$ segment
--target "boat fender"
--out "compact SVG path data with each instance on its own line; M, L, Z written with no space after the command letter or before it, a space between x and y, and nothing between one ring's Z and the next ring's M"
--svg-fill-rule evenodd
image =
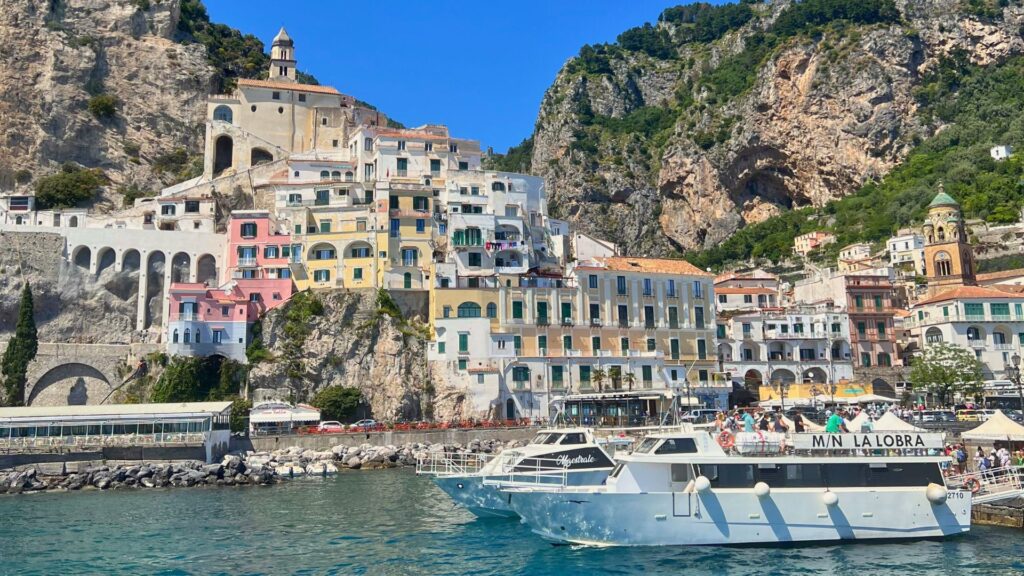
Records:
M822 500L826 506L834 506L838 504L839 498L837 494L830 491L826 491L823 495Z
M705 476L701 475L696 478L694 482L694 486L697 492L704 492L709 491L711 487L710 480Z
M966 479L964 483L964 488L968 489L972 494L976 494L980 491L981 487L981 481L976 477L973 476Z
M764 482L757 482L754 487L754 491L755 495L761 498L767 497L770 493L771 490L769 485Z
M723 449L727 450L733 447L735 440L734 436L731 432L727 430L723 430L717 438L717 442Z
M926 497L931 503L936 505L944 503L947 497L947 489L943 486L933 483L929 483L926 489Z

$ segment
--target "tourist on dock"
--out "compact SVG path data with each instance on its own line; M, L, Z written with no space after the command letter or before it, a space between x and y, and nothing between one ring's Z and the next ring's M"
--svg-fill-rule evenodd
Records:
M1024 450L1019 449L1014 452L1013 466L1024 466Z
M834 413L828 418L825 429L826 433L849 433L849 430L843 416L844 411L841 409Z
M744 412L742 419L743 423L743 431L746 432L751 433L755 432L755 421L752 414L753 409L749 409Z
M867 413L865 418L861 425L860 433L871 433L874 429L874 419L870 413Z
M794 415L793 419L794 425L794 431L797 433L804 433L806 430L803 414L802 416L802 411L797 411Z
M758 429L763 432L771 431L771 421L767 412L762 412L758 424Z
M783 419L781 412L777 412L774 414L773 431L779 433L785 433L789 431L789 427L788 427Z
M977 448L975 456L973 460L976 470L982 470L983 463L986 459L983 449L979 446Z

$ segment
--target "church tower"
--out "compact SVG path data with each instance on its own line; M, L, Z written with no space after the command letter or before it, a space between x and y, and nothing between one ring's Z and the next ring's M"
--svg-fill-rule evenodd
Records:
M923 228L925 239L925 258L928 295L932 296L957 287L976 284L972 247L967 241L967 236L959 205L953 198L944 192L940 183L939 192L928 206L928 213Z
M278 81L296 82L296 61L294 58L294 45L293 41L282 26L280 30L273 40L271 49L270 60L269 80Z

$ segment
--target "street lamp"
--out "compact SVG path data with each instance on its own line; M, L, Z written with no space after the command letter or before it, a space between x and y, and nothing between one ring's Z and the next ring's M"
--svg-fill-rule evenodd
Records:
M1005 368L1008 377L1011 381L1018 389L1020 405L1021 409L1024 410L1024 385L1022 385L1022 380L1020 366L1021 356L1015 352L1011 358L1012 364L1007 364Z
M687 376L685 374L683 382L686 390L686 408L688 414L692 410L691 399L691 390L689 381Z
M785 396L787 391L791 384L788 382L780 380L781 381L774 382L773 381L771 385L773 389L779 392L781 401L781 412L785 414Z

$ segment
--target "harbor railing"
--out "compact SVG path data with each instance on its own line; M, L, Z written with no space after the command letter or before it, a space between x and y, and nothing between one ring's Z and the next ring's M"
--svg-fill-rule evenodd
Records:
M497 455L500 461L495 474L490 474L484 479L483 484L501 488L510 487L520 487L525 488L543 486L549 487L556 486L564 487L568 485L568 474L571 470L563 461L553 458L545 458L525 457L514 450Z
M947 476L944 480L948 489L969 490L973 493L973 503L978 504L1016 498L1024 495L1024 466L1007 466L981 471Z
M134 434L114 435L23 437L0 438L0 451L17 453L37 451L50 451L56 449L91 449L111 447L176 446L203 445L206 440L206 433L156 433L152 434Z
M471 453L429 452L422 458L417 460L416 471L417 475L437 476L441 477L450 476L461 476L479 473L483 466L495 458L494 454L478 453Z

